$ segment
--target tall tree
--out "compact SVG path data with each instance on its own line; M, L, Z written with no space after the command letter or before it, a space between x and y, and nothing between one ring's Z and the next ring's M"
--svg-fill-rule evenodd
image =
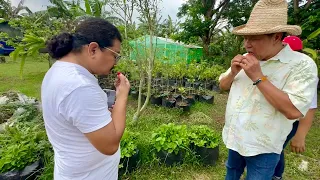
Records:
M137 8L140 15L140 19L144 22L146 23L148 30L150 38L150 43L147 50L146 46L145 49L148 51L145 58L139 58L138 63L140 71L139 97L138 98L138 107L136 112L133 118L134 120L138 120L139 117L143 111L144 111L148 104L151 96L151 91L152 73L154 65L155 57L155 50L153 42L154 34L155 31L158 26L159 2L162 0L137 0ZM142 105L141 101L142 97L142 90L144 82L144 81L147 76L147 96L145 101L143 105Z
M133 25L133 14L136 1L137 0L109 0L108 5L111 9L111 11L118 15L124 24L125 37L127 40L128 36L128 27L132 27Z
M248 20L251 12L255 4L258 0L232 0L224 12L222 17L228 21L228 24L234 27L245 24Z
M5 18L3 19L8 20L22 16L20 14L20 13L25 10L28 14L32 14L32 11L26 6L24 6L24 1L26 0L20 0L17 7L13 6L12 5L10 0L0 0L0 18Z
M214 32L221 23L221 17L223 13L229 4L230 0L189 0L179 8L178 17L186 17L186 21L180 25L184 31L180 34L179 40L183 41L188 42L190 38L195 37L200 37L202 41L204 49L205 55L209 57L209 47L211 40L211 38Z
M163 37L167 37L172 38L173 35L178 32L180 23L180 21L173 21L171 17L171 16L168 15L168 18L163 21L161 25L160 23L160 29L159 36Z

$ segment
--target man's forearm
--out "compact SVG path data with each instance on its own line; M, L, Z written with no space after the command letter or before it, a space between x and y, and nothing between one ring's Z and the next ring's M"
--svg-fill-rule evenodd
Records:
M312 123L316 109L310 109L307 113L305 117L304 118L300 118L299 123L298 130L297 128L296 136L299 136L305 138L310 129L312 125Z
M266 99L273 107L279 111L289 119L291 120L295 120L301 117L302 115L300 111L293 105L287 94L280 90L271 83L270 81L266 80L267 81L260 82L257 86Z
M123 134L125 128L126 120L126 111L127 101L127 97L119 97L116 101L112 111L112 118L116 131L117 138L120 140Z
M235 75L234 75L230 72L229 74L224 77L220 80L220 84L219 85L220 89L225 91L230 90L230 89L235 77Z

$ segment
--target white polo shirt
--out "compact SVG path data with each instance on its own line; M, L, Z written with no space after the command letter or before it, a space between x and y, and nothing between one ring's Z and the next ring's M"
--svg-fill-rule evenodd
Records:
M111 122L111 114L108 109L107 97L103 90L98 86L98 81L88 70L81 66L76 64L61 61L57 61L46 74L42 84L41 91L42 105L46 131L50 142L54 150L54 159L55 163L54 170L54 180L98 180L102 179L115 180L118 178L118 166L120 159L120 149L113 156L107 156L99 152L89 141L84 134L98 130L107 125Z

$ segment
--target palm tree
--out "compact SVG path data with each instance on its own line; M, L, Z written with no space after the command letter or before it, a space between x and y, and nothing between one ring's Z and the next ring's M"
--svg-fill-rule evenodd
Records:
M32 12L28 7L23 5L24 4L24 0L20 0L20 1L17 7L13 6L12 5L10 0L0 0L0 14L1 18L6 19L4 20L9 20L13 18L16 18L21 16L20 14L23 10L27 11L28 14L32 14Z

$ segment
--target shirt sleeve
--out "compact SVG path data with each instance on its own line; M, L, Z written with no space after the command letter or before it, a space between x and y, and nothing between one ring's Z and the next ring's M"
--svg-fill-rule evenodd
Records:
M221 74L219 78L219 82L220 82L222 78L226 77L231 71L231 66L227 71Z
M84 86L79 87L70 93L61 103L59 107L59 111L62 116L64 116L67 121L71 123L76 127L83 133L89 133L100 129L109 124L112 120L110 111L108 109L107 97L96 87L92 85Z
M314 92L316 91L317 77L317 68L314 62L310 59L311 60L302 60L301 63L295 64L290 73L283 89L284 92L288 94L289 98L295 107L305 116L311 105L312 99L314 96Z
M316 91L311 104L310 109L316 109L317 107L317 89Z

